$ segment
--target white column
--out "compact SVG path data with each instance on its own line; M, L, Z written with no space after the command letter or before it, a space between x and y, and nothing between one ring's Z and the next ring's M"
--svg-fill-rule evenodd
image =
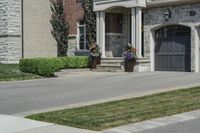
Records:
M105 12L104 11L100 11L100 30L99 28L100 34L100 44L102 56L104 59L106 57L105 52Z
M97 45L101 46L100 45L100 12L96 12L96 41Z
M150 55L151 67L151 71L155 71L155 40L154 42L155 35L155 31L150 31Z
M137 54L140 59L142 56L142 8L138 7L136 9L136 44Z
M193 31L195 31L195 72L198 73L199 73L199 69L200 65L199 67L200 63L199 60L200 62L199 51L199 41L200 43L199 39L198 30L197 28Z
M133 8L131 10L131 42L134 48L135 47L136 49L136 10L137 9Z

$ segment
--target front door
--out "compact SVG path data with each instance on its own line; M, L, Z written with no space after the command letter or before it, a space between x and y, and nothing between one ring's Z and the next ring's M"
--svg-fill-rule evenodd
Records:
M106 43L105 47L106 53L106 57L121 57L122 55L123 50L122 45L124 41L123 26L123 14L119 13L106 13L106 20L105 24L106 32Z

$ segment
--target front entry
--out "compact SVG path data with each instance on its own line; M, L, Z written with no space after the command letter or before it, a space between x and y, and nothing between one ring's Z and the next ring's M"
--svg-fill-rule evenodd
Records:
M125 12L127 13L113 13L109 12L105 14L105 27L106 32L105 45L106 57L122 57L122 54L125 48L125 47L128 43L128 19L129 15L127 10L129 9L123 8L116 8L112 10L114 11L123 10L127 11Z
M189 27L177 25L172 25L174 26L168 26L160 29L155 32L155 70L158 71L181 71L190 72L191 70L191 30Z

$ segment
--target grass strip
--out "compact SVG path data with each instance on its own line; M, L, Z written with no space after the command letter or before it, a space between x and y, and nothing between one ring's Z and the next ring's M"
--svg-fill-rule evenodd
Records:
M0 64L0 82L3 81L10 81L17 80L21 80L36 79L41 78L43 77L34 74L24 73L19 70L19 65L17 64Z
M190 111L200 109L200 87L191 88L167 92L146 96L135 98L117 101L110 102L77 108L61 110L57 111L38 114L28 116L27 118L42 121L49 122L57 124L70 126L80 128L92 130L99 131L127 124L134 123L160 117L170 116L176 114Z

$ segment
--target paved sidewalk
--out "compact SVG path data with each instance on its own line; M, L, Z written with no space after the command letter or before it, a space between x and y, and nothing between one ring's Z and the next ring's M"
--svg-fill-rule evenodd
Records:
M93 131L91 131L80 129L64 126L57 125L44 122L41 122L27 119L18 117L11 116L5 115L0 115L0 133L46 133L44 132L53 133L97 133Z
M110 129L102 131L103 132L98 132L87 130L70 127L52 124L50 123L36 121L18 117L4 115L0 115L0 133L46 133L44 132L53 133L199 133L200 131L200 126L199 128L200 120L200 110L195 110L197 111L193 111L175 115L167 117L150 120L134 124L131 124Z

